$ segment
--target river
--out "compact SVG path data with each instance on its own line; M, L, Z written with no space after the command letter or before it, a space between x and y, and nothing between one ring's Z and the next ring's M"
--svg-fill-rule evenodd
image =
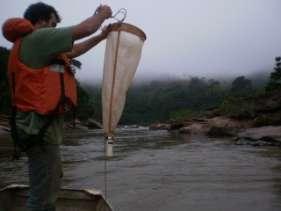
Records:
M92 130L87 132L76 130L67 133L66 142L62 147L62 151L64 167L64 181L63 186L74 188L96 188L106 192L107 198L115 211L239 211L281 211L281 149L273 147L257 147L241 145L236 145L229 139L217 139L204 136L192 136L164 131L151 131L144 129L127 129L119 130L114 148L115 155L112 159L105 161L104 156L104 148L102 130ZM0 186L14 182L19 183L27 183L26 157L14 162L9 159L9 152L0 148Z

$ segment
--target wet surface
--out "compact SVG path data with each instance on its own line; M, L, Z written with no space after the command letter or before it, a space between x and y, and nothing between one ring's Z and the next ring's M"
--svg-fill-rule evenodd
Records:
M189 136L163 131L150 131L143 129L120 130L117 137L117 143L114 147L115 156L105 162L104 155L104 142L102 131L91 131L87 133L79 131L73 131L67 134L67 142L62 148L64 167L64 186L74 188L96 188L106 192L107 198L116 211L168 211L172 210L177 211L183 210L198 211L247 211L251 210L260 211L281 211L281 148L242 146L234 145L230 139L211 139L204 136ZM19 183L27 183L26 157L12 163L8 157L9 151L0 149L0 186L14 182Z

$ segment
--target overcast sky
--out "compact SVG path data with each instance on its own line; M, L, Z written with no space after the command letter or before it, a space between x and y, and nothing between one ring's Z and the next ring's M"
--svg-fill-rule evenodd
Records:
M146 33L148 39L145 43L140 64L138 68L136 77L149 76L155 77L164 75L184 77L193 76L207 76L211 77L229 75L233 76L247 74L260 71L270 71L274 62L274 57L281 55L281 0L175 0L171 1L155 0L106 0L102 1L88 0L45 0L44 2L55 7L63 19L59 26L67 26L76 24L93 14L97 6L101 3L111 5L113 12L123 7L127 9L128 13L126 21L139 27ZM92 80L101 79L105 44L104 42L78 59L83 63L83 68L78 74L78 78ZM28 0L1 0L0 15L0 23L2 24L6 18L11 17L21 16L28 5L38 1ZM0 40L0 46L12 47L1 35Z

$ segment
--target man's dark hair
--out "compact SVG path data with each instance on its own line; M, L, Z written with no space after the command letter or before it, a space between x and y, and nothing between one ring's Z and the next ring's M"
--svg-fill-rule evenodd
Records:
M51 17L52 12L55 16L58 22L61 20L59 15L55 8L42 2L38 2L38 3L31 4L26 10L24 13L24 18L28 19L32 24L36 24L39 20L48 21Z

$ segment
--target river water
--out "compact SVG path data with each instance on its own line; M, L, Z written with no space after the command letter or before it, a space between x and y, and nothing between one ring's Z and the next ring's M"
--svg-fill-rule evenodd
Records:
M203 136L192 136L164 131L151 131L144 129L127 129L119 130L114 150L115 155L112 159L105 161L104 154L104 142L102 131L94 130L86 132L75 130L67 133L66 144L62 146L62 151L64 167L64 186L74 188L96 188L102 190L115 211L243 211L281 211L281 148L267 147L256 147L240 145L236 145L229 139L214 139ZM27 183L26 157L14 163L8 159L9 151L1 149L0 154L0 186L14 182L19 183Z

